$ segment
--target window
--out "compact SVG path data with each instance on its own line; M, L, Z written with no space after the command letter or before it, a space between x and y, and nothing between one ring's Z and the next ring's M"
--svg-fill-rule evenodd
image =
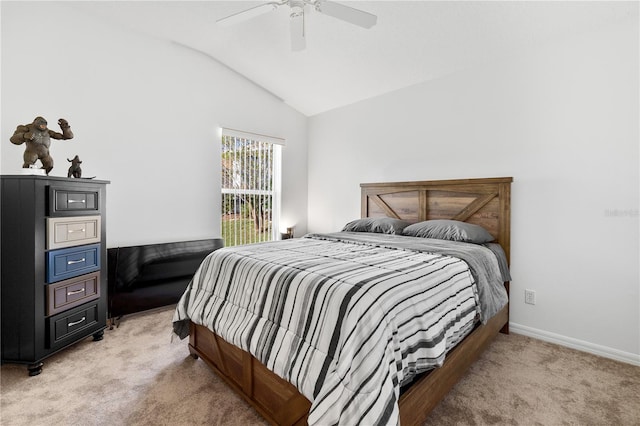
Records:
M222 175L221 231L226 246L230 246L275 240L278 230L280 204L279 200L280 186L280 160L282 139L253 134L229 129L222 129L221 167Z

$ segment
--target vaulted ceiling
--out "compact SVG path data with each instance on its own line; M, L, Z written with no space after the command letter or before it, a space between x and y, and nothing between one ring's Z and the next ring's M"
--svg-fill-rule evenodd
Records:
M338 2L377 15L377 24L368 30L317 12L308 6L305 11L306 50L291 52L289 29L289 7L285 6L226 28L217 24L215 20L263 3L259 1L92 1L74 3L73 7L114 24L199 51L252 81L305 115L310 116L401 88L441 77L460 70L520 54L525 51L638 15L638 2L474 1L363 1Z

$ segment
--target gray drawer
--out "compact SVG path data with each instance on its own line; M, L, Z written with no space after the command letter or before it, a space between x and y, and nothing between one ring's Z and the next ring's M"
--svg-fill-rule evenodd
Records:
M101 216L79 216L77 217L53 217L47 218L47 249L54 249L101 242Z

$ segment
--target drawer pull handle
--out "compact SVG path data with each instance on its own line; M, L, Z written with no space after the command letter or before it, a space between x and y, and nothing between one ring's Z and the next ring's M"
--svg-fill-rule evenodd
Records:
M85 262L86 260L87 259L83 258L82 259L74 261L68 261L67 264L69 265Z
M86 292L84 288L81 289L67 292L67 296L71 296L77 294Z
M68 323L68 327L71 327L81 323L85 321L86 319L86 317L83 317L79 320L74 322Z
M86 200L82 199L84 200L68 200L68 202L69 204L74 203L86 203Z
M85 229L79 229L75 230L68 230L68 233L79 232L85 232Z

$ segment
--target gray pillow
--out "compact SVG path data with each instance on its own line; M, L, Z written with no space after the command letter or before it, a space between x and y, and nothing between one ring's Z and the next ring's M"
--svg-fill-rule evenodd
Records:
M413 224L404 228L402 234L408 236L439 239L480 244L486 243L494 240L493 236L486 230L480 226L464 222L452 220L429 220Z
M368 232L390 234L401 234L404 228L410 224L409 222L399 219L384 217L386 218L368 218L358 219L350 222L345 225L342 231L355 232Z

